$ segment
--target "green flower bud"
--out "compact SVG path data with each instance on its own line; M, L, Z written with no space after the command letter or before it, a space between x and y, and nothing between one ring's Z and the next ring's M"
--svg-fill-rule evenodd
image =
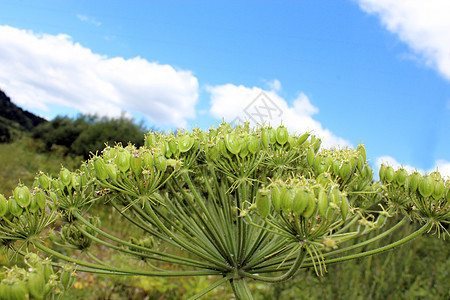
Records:
M29 190L28 187L24 186L23 184L19 184L15 189L14 192L14 196L15 200L20 207L24 208L29 206L31 201L31 195Z
M281 145L284 145L288 140L289 134L287 130L287 128L282 125L281 125L277 128L276 133L276 138L277 142Z
M434 189L434 185L432 177L428 175L425 175L420 179L418 188L421 195L426 198L426 197L430 197L433 193Z

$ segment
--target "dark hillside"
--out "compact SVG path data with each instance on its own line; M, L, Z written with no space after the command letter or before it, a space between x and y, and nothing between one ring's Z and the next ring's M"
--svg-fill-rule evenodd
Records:
M31 131L35 127L40 124L47 122L46 120L33 114L29 112L24 110L13 103L12 103L10 98L0 89L0 142L9 142L18 132L23 131Z

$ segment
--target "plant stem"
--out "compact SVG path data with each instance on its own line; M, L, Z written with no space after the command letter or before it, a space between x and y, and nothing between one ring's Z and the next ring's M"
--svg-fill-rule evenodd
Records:
M230 279L230 283L234 293L236 297L236 299L241 300L253 300L253 297L245 278L241 278L237 279Z

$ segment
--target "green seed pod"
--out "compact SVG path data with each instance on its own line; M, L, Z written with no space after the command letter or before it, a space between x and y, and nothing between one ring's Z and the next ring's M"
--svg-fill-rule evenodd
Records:
M318 153L322 142L320 138L316 138L313 144L314 149L315 153Z
M240 137L235 133L230 133L226 135L225 136L225 144L227 148L231 153L236 155L239 154L242 145Z
M2 193L1 195L0 193L0 218L4 216L8 213L8 202Z
M44 189L48 189L49 187L49 182L48 178L44 173L40 173L38 177L39 182L41 187Z
M433 193L434 189L434 185L433 180L429 175L425 175L420 179L418 187L420 194L424 197L430 197Z
M159 155L155 160L155 165L158 171L159 170L161 172L165 172L167 167L167 162L166 158L162 155Z
M82 185L81 184L81 176L79 174L73 173L71 177L71 182L73 189L79 191Z
M365 167L364 166L365 173L364 177L367 181L372 182L373 178L373 172L369 165L367 163Z
M318 206L320 214L324 217L326 217L326 214L329 206L329 202L328 197L326 193L323 189L320 189L318 196Z
M44 209L45 208L46 200L45 193L41 190L36 190L35 193L36 201L40 209Z
M337 187L333 187L330 193L330 202L334 204L338 207L340 207L341 203L341 194L338 188Z
M31 195L31 199L30 204L28 208L29 212L34 213L36 213L38 211L39 207L37 203L36 197L35 195Z
M255 135L251 135L249 136L248 149L251 154L256 154L260 149L260 139Z
M310 135L311 134L307 132L305 133L301 136L298 138L296 143L297 147L299 147L307 140Z
M31 194L28 188L22 184L20 184L15 188L14 193L14 197L20 207L25 208L29 206L31 201Z
M154 148L156 145L157 140L156 136L153 132L149 132L145 137L145 147L148 148Z
M340 167L339 174L341 178L345 179L349 178L352 173L352 166L350 161L348 160L344 160L341 165Z
M404 186L406 182L408 175L407 171L403 168L399 168L395 173L395 182L400 186Z
M219 151L217 145L212 144L208 144L206 147L205 152L206 152L206 156L209 161L215 161L218 159L219 155Z
M361 172L364 166L364 162L365 162L362 156L363 155L358 155L356 158L356 162L358 170Z
M72 180L71 174L69 170L65 168L61 168L60 173L60 179L64 186L69 187L71 183L71 178Z
M29 273L27 282L29 293L34 297L38 299L43 299L45 292L45 280L44 275L42 271L42 267L41 266L40 271L36 270L34 270Z
M175 138L170 138L169 142L168 140L168 145L170 150L172 154L177 155L179 151L178 146L175 140L173 139Z
M385 171L384 178L386 183L390 183L393 182L395 173L393 167L389 166L387 166Z
M273 145L277 142L277 133L275 129L271 127L268 127L268 128L269 142L272 146Z
M287 215L288 214L291 212L292 208L293 199L295 195L294 196L294 192L292 188L283 188L281 192L281 209L283 213Z
M239 156L242 158L244 158L248 156L249 152L248 147L248 143L245 142L245 140L242 144L241 149L239 153Z
M120 149L117 154L116 157L115 162L118 168L121 172L127 172L130 167L130 161L131 155L129 151L125 149Z
M332 166L333 173L336 175L339 175L340 173L340 169L342 162L342 160L338 158L334 160Z
M152 153L151 155L150 151L145 151L142 156L143 156L143 162L145 166L148 170L152 170L153 168L154 163Z
M113 161L115 158L117 151L117 149L116 148L106 147L102 152L103 159L108 162L109 161Z
M307 165L311 167L313 164L315 160L315 155L314 148L311 146L310 146L307 152L307 157L306 155L307 161Z
M194 139L191 135L187 134L184 134L178 141L178 150L182 153L184 153L190 150L194 144Z
M117 169L115 164L109 163L110 164L106 164L107 173L109 177L112 181L116 181L117 180L117 176L118 174Z
M382 213L378 215L378 217L375 224L376 224L376 227L379 228L383 227L387 220L387 215Z
M131 156L130 161L130 167L133 172L138 175L142 172L142 157L138 151L134 151Z
M442 178L440 173L436 171L433 172L428 175L434 180L438 180L442 179Z
M276 185L272 187L271 192L271 202L276 212L279 213L281 206L281 191L282 189L278 186Z
M15 198L14 200L14 197L10 197L8 200L8 210L13 216L18 217L22 214L23 210L17 203Z
M281 125L277 128L276 133L276 138L277 142L281 145L284 145L288 140L289 134L287 130L287 128L282 125Z
M54 274L53 267L52 268L51 263L47 258L43 263L43 272L45 281L48 282L50 278L50 276Z
M346 196L344 194L341 198L341 204L340 206L341 214L344 221L347 218L349 210L349 202Z
M419 172L416 171L409 175L409 188L411 192L415 192L417 190L421 176Z
M367 159L366 156L366 152L364 144L359 144L356 149L358 153L362 156L363 162L364 163L365 163Z
M433 181L434 185L434 189L432 195L432 197L436 200L437 200L443 197L445 192L445 187L444 183L442 179L436 179L434 180Z
M302 214L303 217L306 218L310 218L314 213L316 209L316 204L314 196L312 192L309 192L311 196L308 197L308 203L306 208Z
M225 144L225 140L224 138L220 138L218 142L218 147L220 152L224 157L231 158L230 152L228 150L226 145Z
M106 165L103 159L99 158L95 158L93 163L94 167L95 175L97 179L101 181L105 180L108 176Z
M8 300L21 300L28 299L29 295L28 290L26 285L23 281L16 279L12 282L12 284L7 285L8 289L7 293L8 295Z
M263 127L261 131L261 142L263 146L263 147L266 151L268 149L268 145L270 141L269 133L268 132L267 128Z
M270 204L269 191L265 190L258 190L257 194L256 195L256 201L255 199L256 206L258 213L262 218L266 218L268 215L270 211Z
M73 284L75 279L75 274L72 270L72 269L68 267L64 267L60 278L63 289L66 291L71 288Z
M314 198L314 196L312 192L303 188L298 189L294 190L294 198L292 202L292 210L295 215L298 216L302 215L309 203L311 197Z
M386 165L385 164L381 164L379 172L380 181L383 182L384 182L385 178L386 169Z
M445 189L447 189L445 197L447 202L450 202L450 185L447 184L447 188ZM449 182L448 180L447 183Z

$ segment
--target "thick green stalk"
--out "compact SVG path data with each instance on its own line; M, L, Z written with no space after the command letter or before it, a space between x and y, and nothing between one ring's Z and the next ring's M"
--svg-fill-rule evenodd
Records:
M237 300L253 300L253 297L245 278L240 278L236 279L230 279L229 281L230 283Z

